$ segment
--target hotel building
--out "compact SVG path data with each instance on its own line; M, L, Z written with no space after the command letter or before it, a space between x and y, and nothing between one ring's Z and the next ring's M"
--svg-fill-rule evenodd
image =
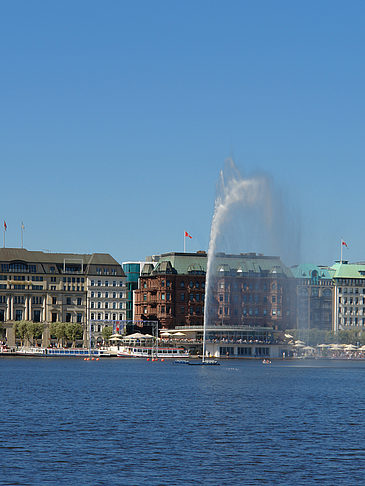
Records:
M333 279L332 281L333 270L327 267L310 264L301 264L290 268L296 280L296 303L297 307L295 328L300 329L316 329L330 331L332 330L333 314Z
M124 273L121 266L108 254L93 253L89 254L48 253L15 248L1 248L0 253L0 321L5 328L9 345L15 345L14 323L23 320L44 323L43 343L46 347L49 343L49 324L55 322L69 322L80 323L84 329L84 342L87 343L87 332L92 316L91 305L99 300L91 297L91 282L102 282L101 286L96 285L95 289L104 288L106 280L119 283L124 281ZM111 309L113 318L114 302L116 307L120 307L120 293L106 297L104 290L103 307L103 314L99 315L105 320L105 307L109 310L109 302L112 302ZM115 311L115 317L120 316Z
M292 327L295 320L295 312L293 308L293 288L295 293L294 281L291 271L277 258L250 253L235 255L221 254L216 255L213 288L207 330L208 349L211 355L218 356L229 354L235 356L273 356L274 345L276 355L282 355L288 348L279 348L279 336L282 330ZM160 329L165 331L178 330L188 337L195 339L201 339L203 331L207 254L203 252L195 253L167 253L160 256L156 266L146 264L142 269L139 286L135 293L135 318L141 320L150 320L159 321Z
M333 329L335 333L340 330L357 329L364 329L365 325L365 263L351 264L347 261L337 262L331 268L333 272L334 292L334 308Z

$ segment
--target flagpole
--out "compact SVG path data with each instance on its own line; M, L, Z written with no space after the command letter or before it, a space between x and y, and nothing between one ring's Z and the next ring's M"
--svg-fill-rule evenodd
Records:
M341 251L340 262L342 265L342 259L343 245L343 240L341 240Z
M21 226L21 247L23 250L23 223Z
M186 251L186 242L185 231L184 234L184 254Z
M6 231L4 227L3 234L3 248L5 248L5 235Z

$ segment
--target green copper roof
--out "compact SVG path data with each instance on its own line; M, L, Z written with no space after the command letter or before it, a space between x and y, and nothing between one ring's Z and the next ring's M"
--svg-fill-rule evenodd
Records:
M318 266L314 264L302 264L291 267L291 270L295 278L312 278L327 279L331 279L334 272L330 269L328 267L324 267Z
M350 264L346 262L337 262L331 267L334 271L333 278L348 278L361 279L365 279L365 264Z
M259 273L263 272L270 273L282 273L288 277L292 277L291 270L282 263L279 257L271 256L257 255L253 253L249 253L236 255L228 255L220 252L216 257L215 263L217 272L221 271L227 274L227 272L248 273ZM156 269L163 266L162 263L169 261L178 274L187 274L191 272L206 272L207 262L207 256L205 252L200 253L170 253L162 254Z

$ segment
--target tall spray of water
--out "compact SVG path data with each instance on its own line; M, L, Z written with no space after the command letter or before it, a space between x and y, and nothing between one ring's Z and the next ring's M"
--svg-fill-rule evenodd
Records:
M227 159L224 168L220 174L217 193L211 227L206 276L206 286L204 310L204 335L209 324L212 295L212 289L216 272L216 253L221 252L230 253L253 252L282 256L287 263L293 263L298 260L299 246L298 220L290 212L288 205L284 204L283 196L275 187L272 180L268 175L262 174L247 178L243 177L232 159ZM205 356L205 334L204 343L203 356Z

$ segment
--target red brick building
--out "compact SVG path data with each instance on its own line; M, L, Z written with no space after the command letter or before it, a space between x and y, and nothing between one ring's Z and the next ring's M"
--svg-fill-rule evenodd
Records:
M140 279L140 288L135 291L135 320L159 320L161 328L168 329L172 329L178 326L203 326L203 320L205 285L205 273L204 266L199 269L199 265L190 264L190 269L185 270L189 273L179 274L176 268L173 267L171 261L160 261L154 269L152 265L144 265ZM202 259L204 265L206 258L206 254L204 253L197 257ZM189 254L182 254L185 258L189 258ZM195 259L197 254L192 254ZM179 255L177 254L170 254L173 256Z
M284 329L292 327L295 320L295 310L292 306L293 300L293 279L290 270L281 262L279 257L269 257L252 253L236 255L218 254L216 260L216 276L214 282L212 299L210 303L209 325L213 326ZM159 320L161 328L170 329L177 327L195 327L202 326L204 317L205 279L207 256L205 252L196 253L169 253L161 255L159 261L155 267L151 264L143 268L140 280L139 289L135 291L135 320Z

